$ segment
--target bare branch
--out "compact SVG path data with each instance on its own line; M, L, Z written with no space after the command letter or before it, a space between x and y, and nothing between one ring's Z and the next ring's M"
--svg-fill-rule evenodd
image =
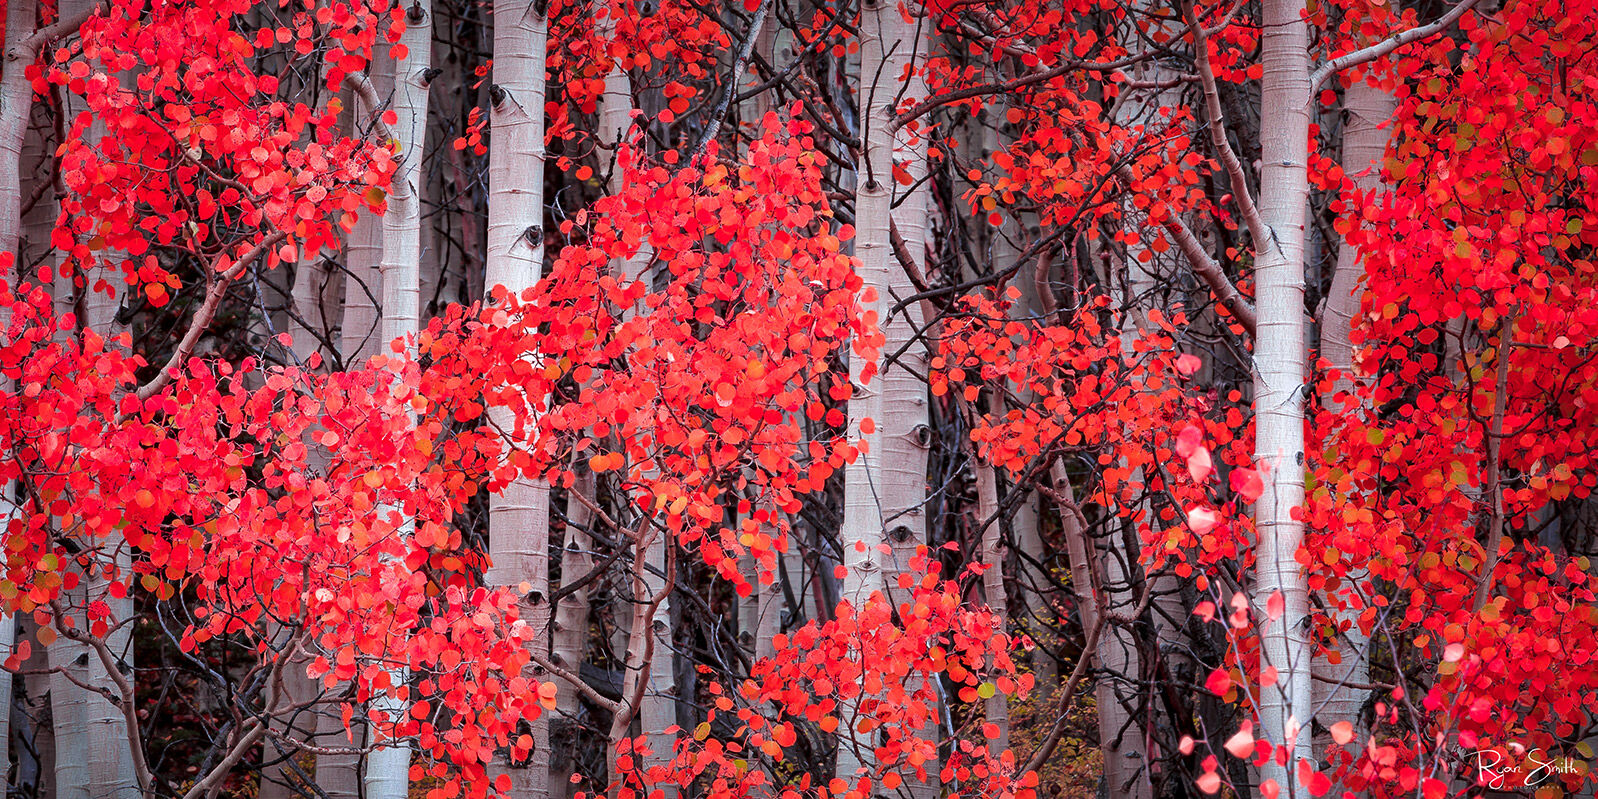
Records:
M1240 161L1226 137L1224 126L1225 119L1208 50L1208 33L1199 23L1191 2L1183 2L1183 13L1194 42L1195 56L1206 105L1207 126L1213 148L1225 167L1230 179L1233 196L1256 245L1261 247L1269 240L1265 227L1251 193Z
M169 384L175 371L192 352L199 339L212 320L226 293L227 284L241 274L251 261L264 255L269 248L284 240L288 234L282 230L269 235L238 259L224 272L211 279L203 304L195 313L185 334L157 375L136 391L139 401L147 400ZM220 256L209 271L213 273L220 264Z
M1172 214L1165 223L1165 229L1176 238L1177 243L1193 270L1208 286L1216 296L1218 301L1236 317L1251 338L1255 335L1257 316L1254 308L1225 274L1221 266L1203 248L1197 238L1179 217Z

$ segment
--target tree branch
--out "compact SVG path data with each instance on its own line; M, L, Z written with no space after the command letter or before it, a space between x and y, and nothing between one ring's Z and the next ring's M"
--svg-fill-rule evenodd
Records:
M1346 69L1376 60L1408 44L1433 36L1451 26L1476 5L1479 0L1463 0L1443 16L1431 23L1397 33L1378 43L1333 59L1325 63L1311 75L1306 103L1312 102L1318 87L1334 74Z
M252 260L262 256L273 246L287 238L287 232L279 231L267 236L237 260L224 272L215 276L208 285L204 302L194 315L188 328L166 363L155 377L137 389L136 396L141 401L147 400L169 384L175 371L192 352L199 339L212 320L224 297L227 284L237 277ZM223 256L219 256L209 271L214 274Z
M106 9L106 0L101 0L68 16L63 16L50 25L39 29L6 54L7 61L20 62L25 58L30 61L38 56L44 46L77 31L87 20Z
M1172 214L1164 224L1166 230L1177 239L1177 243L1193 270L1208 286L1218 299L1238 320L1251 338L1255 336L1257 317L1256 311L1225 274L1219 263L1206 253L1194 234L1177 215Z
M1225 167L1231 182L1233 196L1257 246L1263 246L1268 239L1265 227L1251 193L1240 161L1227 139L1224 128L1225 119L1208 50L1208 32L1199 24L1191 2L1183 2L1182 10L1194 42L1196 61L1206 106L1207 127L1213 148Z

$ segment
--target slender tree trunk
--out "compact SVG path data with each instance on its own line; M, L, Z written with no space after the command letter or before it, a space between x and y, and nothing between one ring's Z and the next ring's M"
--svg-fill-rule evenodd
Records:
M11 124L13 114L21 112L24 123L18 202L20 236L12 249L16 254L15 277L19 280L37 277L33 269L48 256L56 212L54 192L50 185L38 186L37 181L50 181L52 159L43 130L48 126L49 106L33 103L31 89L26 94L28 110L17 104L24 86L18 60L8 60L0 69L6 85L0 104L0 124ZM24 696L17 711L28 722L14 730L18 766L15 787L26 795L49 797L54 796L55 758L55 736L51 714L51 685L58 679L46 672L52 647L36 646L23 667L29 674L23 678ZM32 0L16 0L8 8L6 53L12 50L11 30L19 33L18 37L33 30ZM30 619L20 618L15 640L35 640L36 626ZM21 202L37 191L39 196L31 210L24 211ZM9 167L12 158L6 156L0 171ZM20 85L11 84L14 75Z
M29 673L24 678L25 697L21 709L28 719L30 730L16 729L18 771L15 785L18 790L41 799L55 796L54 783L56 769L55 760L55 735L51 712L50 688L52 683L51 676L43 672L49 668L49 648L34 645L31 655L22 665ZM37 626L30 617L20 617L16 639L36 641Z
M627 643L627 664L623 684L623 702L636 694L641 680L645 687L640 698L635 719L650 751L641 760L645 769L667 765L672 756L675 737L665 731L677 724L678 687L674 672L675 659L673 614L668 582L675 559L669 556L673 541L664 533L650 536L643 559L635 559L635 601L648 604L654 596L661 598L646 619L635 615ZM600 114L601 139L621 144L632 125L633 100L631 82L626 73L614 66L606 79ZM643 273L651 258L651 248L646 240L635 255L618 265L623 284L648 277ZM623 190L625 179L617 167L612 172L610 188L613 193ZM678 792L674 783L651 786L663 792L665 799L675 799ZM612 746L628 731L613 723ZM613 779L617 777L613 750L610 757Z
M751 592L739 599L739 619L740 639L749 655L757 659L771 656L775 651L775 636L780 629L784 598L779 574L768 575L770 582L763 583L760 578L757 558L747 553L740 561L741 572L751 585ZM763 508L768 515L766 522L757 522L757 531L774 539L776 531L775 520L779 512L774 506L767 504Z
M578 476L569 492L572 496L567 505L567 521L561 564L563 588L584 577L595 567L592 541L587 528L593 521L593 512L576 495L591 499L595 496L596 478L592 472L575 464ZM578 675L586 658L589 635L590 593L586 586L564 595L556 604L551 659L555 664ZM569 686L562 686L556 696L557 725L551 729L550 788L561 799L571 796L576 789L570 779L575 770L575 757L582 707L578 691Z
M617 744L632 733L632 723L636 721L650 753L633 767L646 770L663 765L672 757L673 736L664 731L676 723L675 687L672 683L672 630L669 603L675 561L664 531L645 529L642 540L636 542L631 577L633 607L620 712L613 717L610 735L609 767L614 781L624 780L620 770ZM660 791L666 799L674 799L678 794L676 783L661 783L648 786Z
M397 43L405 47L405 57L395 59L393 110L397 119L391 130L398 144L400 162L382 221L382 259L379 265L382 283L381 341L386 344L419 332L420 215L421 168L426 150L429 71L431 51L432 9L428 0L418 0L407 8L404 31ZM363 782L364 799L404 799L409 791L410 744L401 740L373 741L375 748L368 754ZM404 703L387 696L371 701L371 711L393 719L408 711ZM407 670L400 666L391 672L391 681L402 685L408 678ZM408 535L410 522L405 522L398 534ZM394 513L403 513L403 508L391 508Z
M529 0L496 0L494 11L494 56L491 121L493 136L490 153L486 283L490 291L501 287L516 295L541 278L543 250L545 128L544 124L545 68L548 22ZM531 646L547 653L551 609L549 603L549 486L542 480L520 475L489 500L490 553L494 564L486 577L492 586L528 585L520 609L532 628L540 633ZM550 792L549 716L543 714L529 726L534 750L525 762L511 762L504 754L496 758L491 771L510 776L514 799L548 799ZM494 415L505 431L515 428L506 409L494 409Z
M313 354L318 353L327 334L323 321L325 289L329 276L319 255L307 252L293 270L292 309L288 330L292 338L292 354L297 362L308 366ZM278 716L277 732L291 741L308 742L315 733L316 716L308 713L283 715L289 707L313 701L318 695L319 683L306 675L312 655L305 650L282 671L283 694L277 698ZM302 794L296 787L301 779L285 762L262 768L257 799L298 799ZM315 445L307 447L307 471L325 473L328 466L327 451ZM284 745L281 750L270 737L263 742L263 760L268 762L284 756L299 761L299 753ZM269 621L269 632L274 640L281 640L289 633L280 625Z
M88 692L63 677L53 681L51 692L58 747L56 784L60 798L131 799L140 795L126 719L118 705L98 693ZM102 554L92 575L86 575L79 590L68 592L64 601L80 629L88 629L87 607L93 602L105 602L114 631L105 639L122 670L132 675L131 619L135 616L131 591L118 598L109 591L112 578L124 582L131 575L131 552L119 533L114 531L92 543ZM86 645L61 637L51 646L51 666L65 668L87 685L117 693L115 684L101 659ZM113 287L110 292L90 290L98 276L81 273L83 325L103 337L115 336L120 297L115 288L123 282L114 276L106 282ZM81 110L82 100L65 91L63 113L68 120ZM87 10L86 0L72 0L60 4L63 17ZM106 136L104 122L96 119L85 134L86 141L95 142Z
M769 583L761 583L757 558L747 552L740 560L740 571L751 587L750 594L740 597L738 619L742 642L751 656L757 659L767 657L775 652L774 636L781 628L781 616L784 598L779 567ZM763 14L752 52L766 64L775 68L776 32L779 26L774 14ZM772 109L773 91L769 89L751 97L751 135L757 134L766 114ZM769 515L768 522L760 525L760 532L770 535L775 533L776 507L767 505L764 509ZM753 89L762 83L759 70L750 69L746 76L746 85L739 90ZM796 542L789 541L788 551L797 550ZM786 552L777 556L786 557Z
M364 208L357 214L357 220L346 241L344 293L341 324L341 361L347 369L359 367L380 350L379 303L383 290L379 265L383 256L383 223L381 217ZM386 53L374 53L367 73L377 99L386 98L392 87L395 65ZM353 92L351 123L354 135L363 135L383 109L369 107L362 93Z
M675 567L675 561L667 550L675 545L666 532L654 536L647 548L647 569L640 575L646 596L663 596L662 601L657 604L650 620L650 633L653 638L653 654L629 665L629 674L636 674L632 666L638 666L647 675L648 689L643 695L638 714L640 732L645 738L650 752L643 760L646 768L666 766L672 758L675 736L666 731L677 724L677 702L680 692L674 675L675 642L670 585L666 584ZM665 799L676 799L679 792L675 783L661 783L650 786L662 792Z
M7 253L18 255L22 223L23 183L21 170L24 162L23 151L32 107L33 89L23 72L32 55L25 52L25 42L35 29L36 0L8 0L5 16L4 58L0 62L0 255ZM22 264L14 262L10 268L15 272Z
M927 388L923 380L927 356L924 346L912 341L921 325L921 306L915 303L889 318L895 299L914 293L913 283L893 255L891 235L895 223L917 269L923 269L928 201L924 190L911 190L895 208L896 160L916 187L927 172L925 142L893 127L898 102L913 102L926 93L917 69L924 50L915 6L907 17L897 4L874 0L865 4L861 14L859 99L866 145L855 176L856 253L863 290L876 293L864 310L875 318L886 340L875 361L851 352L849 373L856 392L849 402L849 426L862 452L846 471L844 516L840 532L845 568L843 598L857 607L879 590L890 596L897 592L897 576L909 570L914 553L927 542L925 517L927 447L929 440ZM851 728L843 729L838 754L838 776L851 779L873 747L871 735L858 740ZM885 560L877 550L887 542L892 556ZM886 363L887 356L905 350L896 363ZM862 378L881 369L866 385Z
M984 568L982 578L984 601L1001 622L1007 620L1009 604L1005 585L1004 568L1007 553L1002 534L1002 524L999 517L998 479L994 465L972 452L977 490L977 515L982 526L980 538L981 557ZM1010 726L1007 694L997 691L993 696L986 699L984 705L984 719L998 729L999 734L988 739L987 744L990 754L996 757L1009 748Z
M1334 643L1338 664L1325 657L1313 660L1316 720L1323 731L1344 720L1360 727L1360 713L1369 692L1349 686L1369 683L1369 637L1361 631L1356 608L1333 612L1332 617L1340 627L1346 625ZM1342 166L1357 188L1363 191L1379 190L1384 184L1381 173L1389 132L1381 127L1396 111L1396 98L1389 92L1360 80L1349 86L1344 93L1345 117L1342 144ZM1350 241L1341 245L1321 320L1320 353L1339 374L1327 399L1329 407L1338 407L1337 395L1354 389L1354 353L1350 335L1354 317L1360 309L1360 254ZM1329 604L1347 603L1355 584L1367 578L1368 573L1361 569L1350 572L1343 580L1348 588ZM1317 741L1318 749L1330 743L1328 735Z
M1311 714L1310 646L1303 623L1309 614L1307 580L1296 559L1303 537L1303 522L1293 517L1304 498L1304 395L1307 371L1304 300L1304 253L1308 150L1310 50L1303 0L1264 0L1262 41L1261 172L1258 209L1267 240L1255 242L1258 321L1255 348L1256 467L1262 470L1266 488L1255 505L1257 580L1253 599L1261 630L1260 666L1277 669L1278 683L1261 689L1259 701L1263 738L1290 749L1285 767L1271 762L1262 770L1262 779L1274 780L1285 793L1300 793L1297 760L1311 757L1310 736L1299 731L1309 725ZM1266 609L1271 597L1279 592L1285 602L1285 611L1272 621Z

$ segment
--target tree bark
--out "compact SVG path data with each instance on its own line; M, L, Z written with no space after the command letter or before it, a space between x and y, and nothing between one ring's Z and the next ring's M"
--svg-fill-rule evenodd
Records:
M58 799L133 799L140 794L126 720L118 705L98 693L87 691L58 674L51 687L57 746L56 777ZM119 660L119 667L132 674L131 619L135 615L131 591L120 598L109 593L111 579L127 580L131 573L131 553L119 532L114 531L92 543L104 555L93 563L93 574L85 574L79 589L63 594L80 629L88 630L86 610L90 602L105 601L112 625L117 625L105 641ZM82 326L108 339L117 333L117 316L121 275L106 273L109 291L92 291L97 275L77 272L78 296ZM86 685L117 695L114 679L88 645L61 636L51 647L51 666L69 670ZM60 5L62 19L89 14L93 0L68 0ZM84 109L84 99L64 90L61 114L69 120ZM92 144L107 135L104 122L96 118L83 136ZM61 261L61 265L76 269L79 265ZM64 530L62 535L73 536L77 531Z
M1358 568L1345 576L1341 599L1327 598L1332 620L1344 628L1333 644L1338 664L1325 657L1313 660L1316 720L1323 731L1344 720L1361 727L1360 716L1368 691L1350 686L1369 684L1369 637L1360 630L1358 609L1337 610L1338 603L1347 604L1356 584L1368 578L1367 571ZM1388 91L1357 79L1344 92L1345 117L1342 141L1342 166L1356 187L1365 193L1383 188L1382 167L1389 133L1380 127L1390 119L1397 108L1396 98ZM1360 254L1352 242L1344 241L1338 252L1336 266L1321 317L1320 354L1338 374L1325 401L1328 408L1342 407L1336 396L1354 389L1354 354L1351 338L1352 322L1360 307ZM1318 749L1330 743L1328 735L1315 742ZM1356 213L1353 217L1356 223L1362 218Z
M912 556L926 543L925 505L927 450L929 439L925 346L913 341L921 326L921 305L912 302L899 316L887 317L896 297L915 293L913 284L892 253L892 231L895 223L918 269L922 268L927 232L927 199L919 180L927 173L925 143L909 131L894 131L898 102L919 100L926 90L915 70L924 51L914 5L909 20L896 4L874 0L863 5L860 28L859 104L865 141L855 177L855 253L863 291L876 295L863 306L868 319L874 319L885 340L875 360L863 357L858 350L850 353L850 378L855 390L848 407L850 433L860 451L856 461L846 469L844 516L839 535L846 570L842 598L858 609L877 591L892 598L898 590L896 577L910 569ZM841 726L836 770L843 779L853 779L874 747L871 735L860 737L848 724ZM914 188L904 194L896 177L896 160ZM879 549L886 543L891 554L885 559ZM896 363L887 359L903 350Z
M383 290L379 265L383 256L383 222L381 217L364 208L358 212L356 221L346 240L344 294L340 328L341 338L340 351L342 364L347 368L359 367L380 351L379 302ZM386 52L375 52L367 72L375 98L385 98L393 86L395 65ZM368 97L361 92L352 92L351 135L364 135L384 108L371 106Z
M381 341L387 344L417 334L419 327L420 220L420 180L426 145L431 52L432 10L429 0L415 0L406 11L404 31L397 42L405 48L404 58L395 58L393 110L397 119L391 129L397 145L399 160L382 225L382 259L379 265L382 287ZM405 799L409 791L410 742L402 740L377 740L374 727L374 748L367 756L363 785L366 799ZM370 711L392 720L407 711L404 703L384 695L370 702ZM408 671L402 666L391 669L391 681L398 685L408 680ZM412 522L404 522L397 534L408 536ZM402 514L403 508L383 509Z
M537 283L543 269L543 249L545 128L544 124L545 66L548 22L533 3L523 0L496 0L494 11L494 56L491 119L493 134L490 151L486 283L490 293L500 287L515 295ZM526 586L520 609L532 629L540 633L531 645L541 657L550 651L549 518L549 485L541 479L520 474L489 500L490 552L493 564L486 577L493 586ZM550 794L550 717L546 714L529 724L534 751L525 762L513 762L502 752L490 767L493 773L511 778L513 799L547 799ZM493 421L509 436L516 425L507 408L492 410ZM528 677L541 680L543 674L531 666Z
M1262 471L1266 488L1255 505L1257 578L1253 599L1261 634L1260 667L1277 669L1278 683L1260 689L1259 703L1263 738L1289 751L1285 766L1270 762L1262 770L1262 780L1274 780L1285 794L1299 795L1298 761L1312 757L1309 735L1301 734L1311 718L1310 647L1304 625L1309 612L1307 580L1296 558L1303 539L1303 522L1293 517L1304 498L1304 396L1307 373L1304 296L1305 213L1310 189L1307 176L1310 70L1310 47L1303 0L1266 0L1263 4L1260 192L1258 206L1264 240L1254 240L1258 315L1255 348L1254 404L1256 431L1255 466ZM1267 604L1279 592L1286 610L1271 621Z

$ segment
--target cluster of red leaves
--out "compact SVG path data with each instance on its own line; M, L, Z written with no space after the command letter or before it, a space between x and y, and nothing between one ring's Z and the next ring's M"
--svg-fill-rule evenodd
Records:
M186 254L218 272L226 272L239 252L280 231L287 238L268 254L268 265L339 245L339 230L349 230L358 208L380 198L394 167L390 148L338 133L336 91L346 75L364 68L380 28L397 35L404 11L385 2L334 2L284 13L281 26L259 28L247 35L238 21L257 4L243 0L172 2L121 0L85 22L79 35L43 64L30 67L36 90L46 93L52 84L65 88L77 112L59 149L64 194L53 244L83 275L106 266L113 291L138 284L151 304L163 306L180 283L171 272L174 257Z
M573 457L615 482L641 517L650 517L742 589L737 557L751 550L768 573L787 544L782 526L751 530L750 508L797 509L799 495L818 489L854 455L841 436L805 441L803 418L837 429L843 421L832 404L847 398L849 387L837 355L846 342L866 329L855 302L860 283L839 244L851 231L831 222L821 185L820 160L801 122L782 122L772 113L764 132L738 163L721 163L713 151L689 165L640 164L630 148L620 154L627 187L564 224L562 234L582 239L564 247L546 279L520 296L503 296L480 317L436 321L421 340L421 352L435 360L422 389L428 395L482 396L487 404L510 409L517 425L503 437L491 430L453 446L450 457L468 466L474 458L489 457L493 488L522 473L571 486ZM723 512L735 504L746 523L730 527ZM482 405L460 406L459 422L482 412ZM627 262L638 264L641 275L624 275Z
M940 732L938 682L945 680L957 687L961 701L974 702L992 694L1023 695L1033 687L1031 674L1018 674L1009 654L1014 641L1000 631L1004 622L987 609L964 605L957 582L938 578L924 552L916 557L912 574L900 575L897 594L904 599L898 605L877 591L858 610L843 602L835 619L822 624L814 622L776 639L776 655L755 662L749 678L736 686L709 685L714 707L691 735L681 737L669 763L645 769L637 764L646 739L624 742L619 763L624 778L606 795L612 799L642 799L661 783L698 787L715 799L764 798L859 799L914 783L939 785L948 795L1006 799L1030 799L1037 775L1021 772L1008 749L996 757L988 752L985 739L998 735L992 726L972 724L945 742ZM860 773L840 773L826 785L813 782L807 770L783 768L802 736L837 736L840 746L858 750ZM939 743L949 743L955 752L939 765Z
M1198 365L1195 357L1181 354L1174 344L1179 327L1187 324L1186 314L1147 313L1147 326L1124 332L1106 297L1095 297L1064 322L1048 318L1013 319L1009 301L974 295L963 298L960 312L945 322L931 378L935 395L958 390L969 403L986 387L1012 399L1010 407L980 415L970 434L982 457L1017 478L1031 479L1055 457L1080 454L1095 470L1092 495L1077 498L1126 516L1139 530L1154 565L1173 559L1179 574L1247 554L1247 527L1235 505L1212 511L1204 482L1216 468L1206 442L1222 447L1234 488L1245 503L1256 497L1258 476L1247 467L1247 438L1232 436L1242 420L1235 408L1218 419L1208 419L1215 400L1197 393L1182 379ZM1187 511L1181 519L1168 510L1159 518L1149 518L1143 495L1150 487L1167 492Z
M138 587L162 599L189 592L194 622L180 634L180 647L189 653L211 638L227 635L249 641L267 668L290 668L309 659L311 674L332 684L354 682L357 702L384 694L409 703L406 717L375 720L383 733L416 738L438 774L457 772L472 786L495 748L508 745L520 719L537 715L546 697L522 675L532 631L516 618L513 594L475 589L464 572L429 569L431 550L460 546L444 525L471 496L434 457L439 426L412 424L410 414L432 404L414 392L421 375L413 364L395 374L379 363L370 370L324 375L193 360L160 392L142 401L134 391L133 374L143 363L117 342L52 335L71 323L52 317L50 295L33 285L0 294L12 317L0 355L0 371L17 389L0 393L0 479L21 483L25 498L5 530L3 600L8 611L31 613L49 630L66 591L85 579L102 581L119 597ZM103 597L91 596L85 619L65 615L59 622L103 637L114 622ZM420 675L414 688L390 683L394 667ZM131 553L131 573L118 569L116 548ZM8 668L26 657L30 644L22 641ZM481 713L486 698L496 712Z
M1590 761L1570 749L1598 706L1598 684L1591 667L1598 627L1591 563L1579 553L1561 555L1536 533L1547 517L1588 498L1598 479L1591 453L1598 388L1593 248L1598 242L1598 149L1591 92L1598 86L1598 66L1586 48L1595 34L1592 10L1516 1L1490 20L1464 17L1462 62L1446 39L1394 64L1406 82L1379 73L1370 79L1393 85L1400 102L1384 176L1392 188L1382 196L1364 196L1343 186L1341 231L1366 254L1367 288L1356 334L1363 346L1358 389L1320 412L1315 427L1327 433L1311 462L1314 480L1307 508L1315 585L1355 614L1367 633L1380 623L1405 631L1433 678L1396 689L1379 710L1373 739L1347 769L1350 787L1412 795L1424 780L1418 767L1456 741L1465 748L1510 744ZM1481 544L1496 515L1490 493L1501 493L1503 536L1495 553ZM1572 791L1590 776L1557 775ZM1499 483L1491 486L1489 461L1496 456ZM1423 735L1414 732L1415 713L1427 719ZM1343 175L1335 171L1322 177L1338 189Z
M571 113L592 114L604 92L606 76L616 69L627 71L633 80L660 91L666 102L657 119L668 126L714 87L718 55L734 45L718 20L708 14L705 6L681 0L609 0L599 4L559 0L551 4L551 41L560 43L548 51L549 76L563 88L547 105L551 120L550 137L581 138L584 134L568 118ZM615 131L600 131L603 137L615 136Z

